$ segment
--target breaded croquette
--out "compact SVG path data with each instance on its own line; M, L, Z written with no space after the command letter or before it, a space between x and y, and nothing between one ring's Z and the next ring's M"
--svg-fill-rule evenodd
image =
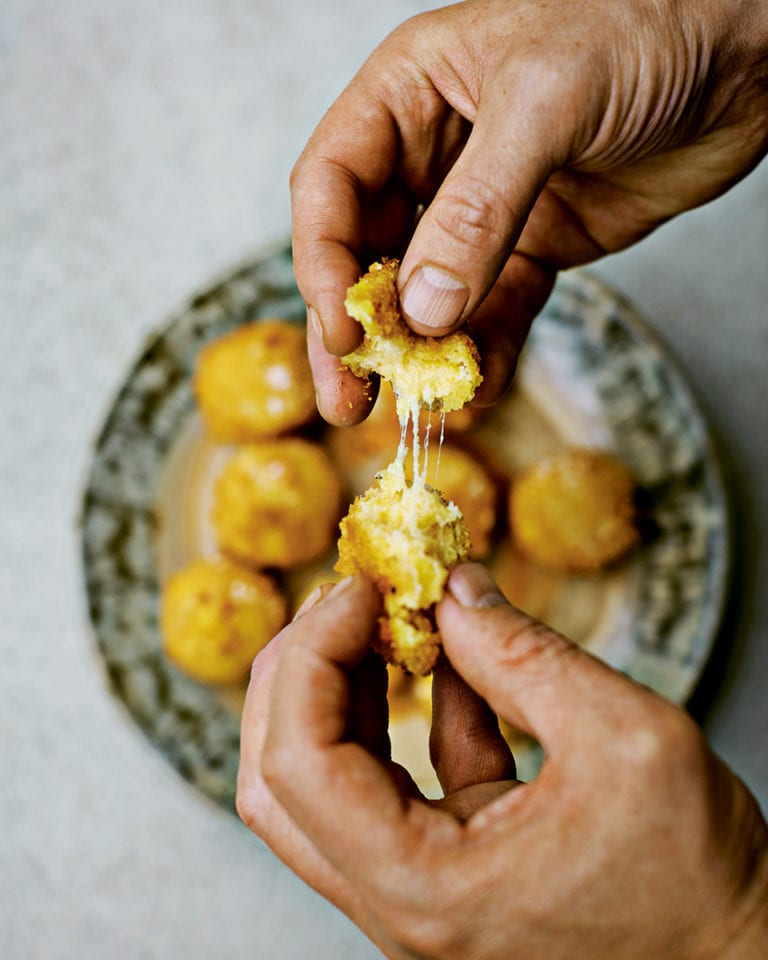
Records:
M471 544L469 554L470 559L480 559L487 555L491 546L491 534L496 522L497 490L495 484L482 464L469 453L453 444L445 443L428 465L426 478L428 483L440 492L446 500L453 501L461 511L469 531Z
M398 415L402 421L411 411L411 405L416 399L423 407L447 412L461 408L471 399L482 380L479 370L479 358L474 342L464 332L457 332L442 338L419 337L410 330L401 316L396 281L399 264L396 259L371 264L370 271L348 290L345 304L348 314L360 322L365 332L363 342L356 350L342 358L342 362L356 375L367 378L373 371L393 385L397 399Z
M199 355L194 380L194 390L199 408L209 434L221 442L240 443L272 437L306 424L316 413L315 393L307 355L305 330L283 320L269 319L244 325L208 344Z
M349 314L360 321L366 333L362 345L342 361L360 377L375 372L393 385L401 431L396 460L385 469L366 493L356 499L342 523L337 570L342 574L361 573L374 581L382 592L386 616L381 620L379 646L386 659L416 674L425 675L432 669L439 653L439 639L434 620L434 605L442 598L449 569L469 554L469 532L457 506L445 499L426 483L426 465L421 463L419 420L421 408L452 411L469 402L481 380L476 349L469 337L461 333L440 339L418 337L410 331L401 316L396 284L397 260L372 265L370 272L348 291L346 304ZM409 483L405 475L406 436L409 418L413 432L413 477Z
M514 480L510 495L510 520L514 537L519 549L531 560L554 571L593 572L617 561L639 542L639 534L635 522L634 483L627 466L615 457L599 450L572 448L537 461L526 468Z
M225 684L237 682L247 673L255 656L286 622L287 600L269 576L239 567L223 559L196 561L171 576L162 589L160 623L164 650L169 659L190 676L205 683Z
M356 499L341 524L337 570L341 575L362 574L375 582L382 594L386 616L381 622L378 647L387 660L400 665L414 674L425 675L432 669L439 652L439 638L434 621L433 607L442 598L449 569L468 556L469 532L456 505L446 501L420 478L408 486L402 463L396 462L388 466L364 495Z
M341 484L338 476L322 447L297 437L242 446L233 454L215 483L211 515L220 550L236 560L254 567L287 567L312 561L332 545L341 505Z

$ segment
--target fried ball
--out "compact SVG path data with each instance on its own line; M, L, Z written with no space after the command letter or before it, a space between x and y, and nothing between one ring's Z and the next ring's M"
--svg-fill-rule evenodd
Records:
M487 555L491 546L491 534L496 522L497 489L494 483L481 463L461 448L447 443L442 446L437 456L430 458L427 474L428 483L441 492L445 499L453 502L459 507L469 530L471 543L469 554L470 559L478 559Z
M447 502L419 476L410 486L406 481L403 464L397 460L385 470L366 493L356 499L341 524L337 570L341 575L362 574L375 582L383 596L385 616L380 622L379 650L389 662L399 664L412 674L427 675L438 657L440 640L434 621L434 605L442 598L449 570L469 554L469 533L457 505Z
M345 304L348 314L361 323L365 331L363 342L355 351L342 357L342 361L356 376L367 377L374 371L393 385L397 400L397 410L401 423L412 410L416 401L423 407L448 412L462 408L473 396L482 379L479 370L479 359L475 343L462 331L441 338L421 337L413 333L402 318L396 282L399 265L397 259L371 265L368 273L348 290Z
M255 656L281 628L286 621L287 600L270 577L244 569L222 559L196 561L171 576L162 589L160 624L164 650L169 659L190 676L205 683L225 684L237 682L247 673Z
M315 393L306 350L306 334L300 327L278 319L268 319L244 325L208 344L200 353L194 379L194 389L198 405L207 429L216 440L228 443L239 443L271 437L306 424L316 413Z
M515 540L521 551L531 560L545 567L558 571L592 572L616 562L638 543L639 535L635 522L633 479L626 465L616 458L602 451L575 448L539 460L527 467L514 481L510 496L510 519Z
M314 560L331 546L341 506L341 485L338 475L323 450L319 446L302 439L291 438L243 446L231 457L214 485L211 517L220 550L236 560L257 567L289 567Z

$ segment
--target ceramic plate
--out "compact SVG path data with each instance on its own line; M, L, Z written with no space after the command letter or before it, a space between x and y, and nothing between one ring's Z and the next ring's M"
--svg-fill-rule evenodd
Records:
M625 673L679 703L691 694L714 641L725 598L728 561L727 507L721 476L704 419L682 375L650 331L624 299L583 271L562 274L546 308L534 325L512 395L460 438L502 478L540 455L572 445L601 447L622 457L637 478L648 537L636 556L608 574L592 577L558 577L529 567L502 536L488 564L517 604L549 622ZM163 656L157 624L159 587L164 577L187 561L216 550L206 513L212 479L230 451L207 441L194 408L190 381L197 353L206 342L247 321L274 315L302 325L305 311L294 282L289 248L282 248L253 259L193 299L153 338L128 374L97 440L84 498L82 536L86 589L98 651L112 690L144 733L184 777L222 806L233 809L243 688L203 687L180 672ZM438 792L427 758L429 684L407 684L392 698L392 747L428 794ZM534 775L541 758L537 746L509 731L523 780ZM331 556L302 575L306 582L333 565ZM296 597L302 585L295 576L286 586ZM334 441L329 429L319 440L331 447Z

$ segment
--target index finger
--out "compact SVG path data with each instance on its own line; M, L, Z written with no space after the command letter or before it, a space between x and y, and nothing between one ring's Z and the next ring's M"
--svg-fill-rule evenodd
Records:
M348 673L359 663L368 646L378 612L374 587L362 578L349 578L301 619L301 632L286 638L277 667L272 696L273 706L261 768L275 797L323 856L347 878L365 885L376 879L370 870L371 859L412 868L414 852L425 845L430 835L441 848L462 829L451 816L414 800L399 788L385 764L347 736L350 707ZM361 850L361 837L365 837L365 850Z
M360 253L363 233L362 214L364 197L384 187L394 172L398 155L398 134L392 115L371 85L357 78L325 114L298 160L291 175L292 231L294 268L297 284L306 304L315 310L323 330L325 347L330 352L340 356L354 349L360 338L360 325L347 315L344 305L347 290L361 276Z

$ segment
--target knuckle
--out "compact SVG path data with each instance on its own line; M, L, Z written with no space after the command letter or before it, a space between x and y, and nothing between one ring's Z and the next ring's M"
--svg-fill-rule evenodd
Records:
M235 806L236 812L241 821L253 832L258 832L257 813L258 809L257 805L253 803L253 798L251 792L239 782L238 784L235 799Z
M629 761L642 772L658 776L660 769L671 768L675 770L685 770L696 766L704 755L702 734L694 722L682 709L666 703L660 706L656 703L651 717L645 723L639 722L627 737L625 748Z
M442 909L437 909L429 912L424 908L399 909L386 919L386 925L390 934L400 946L416 956L425 957L439 957L456 955L461 936L455 912Z
M291 193L295 193L298 184L301 180L305 164L304 153L302 153L295 162L289 174L289 186Z
M485 253L489 247L503 247L508 238L509 205L496 188L483 179L464 176L460 183L448 186L444 193L435 198L430 213L434 225L455 243L478 253Z
M235 799L235 807L238 817L250 830L258 835L262 835L264 824L264 812L267 806L264 785L251 777L246 778L240 775L237 783Z
M312 172L317 163L315 139L312 137L294 163L289 175L289 187L291 196L294 200L300 195L300 191L306 188L312 181Z
M579 649L542 622L530 620L504 633L499 644L500 654L506 666L517 670L534 664L549 663L558 663L563 670L569 666L573 657L579 657Z
M661 725L661 739L664 753L677 762L683 761L692 762L702 754L703 742L703 735L695 723L683 709L671 706L667 711Z
M266 785L276 796L285 792L295 776L295 764L291 757L290 752L273 743L268 740L264 748L261 759L261 775Z

